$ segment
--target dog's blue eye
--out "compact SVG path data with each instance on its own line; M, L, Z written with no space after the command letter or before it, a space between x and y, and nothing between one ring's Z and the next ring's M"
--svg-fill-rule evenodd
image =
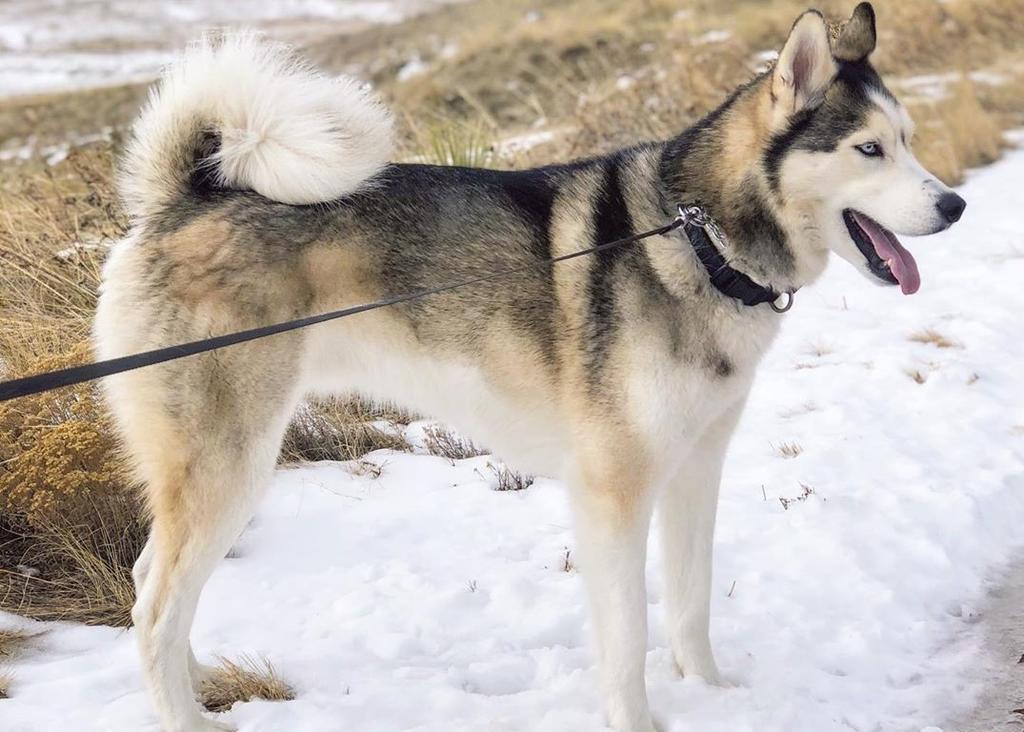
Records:
M870 157L881 157L883 153L880 144L876 142L870 142L855 146L857 147L855 148L864 155Z

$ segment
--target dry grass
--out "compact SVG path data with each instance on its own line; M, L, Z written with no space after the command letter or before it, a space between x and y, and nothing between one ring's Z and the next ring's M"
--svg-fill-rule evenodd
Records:
M934 329L929 328L911 334L908 338L909 341L925 344L929 344L941 349L962 348L961 344L948 338Z
M200 698L206 709L212 712L221 712L229 710L233 704L258 698L273 701L288 701L294 699L294 692L291 686L280 678L268 659L249 656L243 656L236 662L223 658L218 658L219 665L213 674L204 683L200 692Z
M0 356L10 373L23 373L38 359L66 352L87 338L95 305L100 266L108 243L126 231L113 183L113 158L110 143L97 143L72 151L64 161L53 167L38 162L0 172Z
M131 568L145 542L147 529L138 503L128 496L99 499L95 505L96 525L71 524L61 520L30 527L20 516L5 515L0 530L2 545L0 552L0 609L40 620L69 620L91 625L129 626L135 596Z
M783 442L774 448L778 454L784 458L790 459L795 458L803 452L803 448L798 443L792 442Z
M14 676L7 668L9 662L29 644L34 635L25 631L17 630L6 630L0 629L0 700L9 698L9 691Z
M907 106L918 123L914 146L922 165L948 184L960 184L967 168L991 163L997 159L1005 146L1002 136L1002 126L996 116L980 102L978 85L963 73L957 82L951 86L946 97L939 100L924 100L910 101Z
M815 493L814 489L810 486L801 482L801 493L795 497L789 498L780 496L778 500L785 511L792 505L805 502Z
M461 437L451 430L441 426L433 426L424 429L425 443L426 450L434 455L446 458L453 462L487 454L481 450L469 439Z
M576 571L576 567L572 558L572 551L567 547L565 547L562 559L561 570L566 573L571 573Z
M536 125L571 128L573 132L522 156L518 163L529 164L604 151L642 139L674 134L719 102L733 86L751 76L757 53L779 47L794 17L807 6L804 0L729 3L706 0L683 5L668 0L628 3L594 0L542 1L477 2L416 21L419 41L404 38L402 25L387 32L390 55L417 55L431 64L431 73L401 82L393 76L399 60L372 59L366 46L344 60L365 66L403 114L483 126L496 136ZM912 100L922 129L917 145L919 153L947 183L961 180L964 168L989 163L1002 147L1001 130L1024 122L1024 73L1018 40L1005 24L1024 23L1024 6L1013 0L937 3L926 0L876 2L882 36L875 62L895 87L901 78L934 72L995 70L1005 78L1002 85L978 85L968 77L949 85L945 98ZM317 54L341 67L344 43L337 40L316 44ZM833 0L817 4L834 17L846 17L853 3ZM725 41L708 43L703 37L707 31L728 31Z
M415 161L429 164L468 167L495 167L498 159L493 139L484 125L478 124L436 122L425 128L418 126L410 118L410 124L413 140L410 145L413 152L411 156Z
M926 383L927 379L927 375L918 369L907 369L905 372L912 380L918 384L922 384Z
M493 489L500 492L524 490L532 485L536 479L533 476L527 475L514 471L503 463L497 463L487 462L487 469L492 475L495 481Z
M0 629L0 659L9 659L13 657L24 648L33 635L25 631L8 629Z
M407 424L410 418L405 412L392 407L372 405L359 399L327 399L308 402L301 407L288 427L281 450L282 462L343 461L355 460L374 450L387 449L408 453L412 448L402 435L384 428L380 423Z
M99 405L93 387L86 385L0 404L0 554L0 609L43 620L68 619L90 624L129 625L134 594L130 570L146 539L146 523L139 498L127 479L108 420ZM32 370L48 370L87 361L88 349L79 345L67 356L45 359L33 365Z

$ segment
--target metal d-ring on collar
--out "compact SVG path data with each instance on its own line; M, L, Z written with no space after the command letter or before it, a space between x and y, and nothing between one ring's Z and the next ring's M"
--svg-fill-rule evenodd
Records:
M777 313L784 313L791 309L794 302L794 291L790 290L780 294L776 300L769 303L770 308ZM777 301L783 298L786 298L784 305L779 306Z
M777 313L787 312L794 303L794 290L780 293L769 287L757 283L747 275L730 267L716 244L725 242L726 238L720 227L700 203L679 205L676 221L680 223L697 256L708 273L712 285L722 293L740 301L745 305L750 306L766 303ZM783 305L778 303L784 299Z

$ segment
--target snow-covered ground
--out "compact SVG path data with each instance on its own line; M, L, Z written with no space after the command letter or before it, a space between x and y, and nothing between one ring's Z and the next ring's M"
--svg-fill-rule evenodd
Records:
M208 28L241 26L261 28L277 38L308 40L319 35L342 32L370 23L390 23L451 0L190 0L3 0L0 4L0 97L152 80L178 49Z
M938 728L978 698L979 686L967 673L982 653L976 607L990 577L1019 548L1024 517L1024 220L1021 215L1024 150L973 176L961 191L970 204L961 224L944 235L909 243L920 261L924 285L913 298L874 286L837 261L820 283L799 293L779 340L767 358L733 446L724 481L716 551L712 634L721 666L737 687L724 690L677 678L660 624L662 589L656 554L648 574L652 626L647 663L652 705L666 732L889 732ZM193 638L200 656L265 653L298 692L295 701L240 703L223 716L248 732L277 730L420 731L582 731L603 729L581 579L572 567L573 543L563 487L544 478L522 493L493 491L484 457L452 464L433 456L374 453L380 477L341 463L282 470L254 522L216 571L202 599ZM0 730L155 730L155 721L141 685L131 631L51 624L33 653L18 661L11 700L0 702ZM909 338L931 328L957 344L945 349ZM784 442L800 446L795 458L779 454Z

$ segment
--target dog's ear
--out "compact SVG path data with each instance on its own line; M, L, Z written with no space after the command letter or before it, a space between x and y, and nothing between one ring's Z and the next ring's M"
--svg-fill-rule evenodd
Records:
M855 62L865 59L874 51L877 39L875 13L871 4L867 2L861 2L855 9L851 17L844 26L837 39L833 51L836 58L842 61Z
M784 117L820 104L828 87L832 82L837 72L824 19L818 11L810 10L801 15L795 23L775 65L772 80L772 96L777 111Z

